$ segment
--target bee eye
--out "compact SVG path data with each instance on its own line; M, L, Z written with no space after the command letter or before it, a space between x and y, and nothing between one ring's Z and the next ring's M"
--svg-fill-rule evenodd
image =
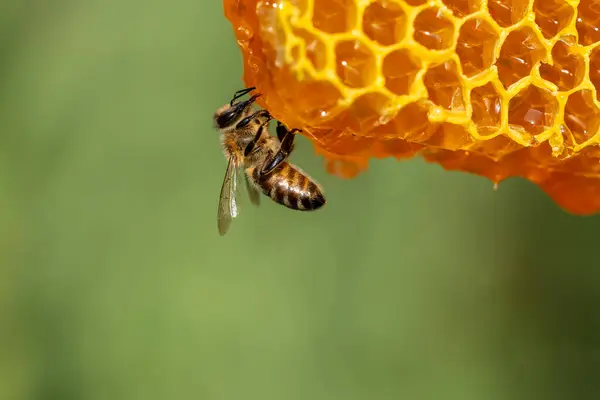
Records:
M216 117L216 123L219 129L225 128L232 125L239 118L240 114L240 109L234 107L227 110Z

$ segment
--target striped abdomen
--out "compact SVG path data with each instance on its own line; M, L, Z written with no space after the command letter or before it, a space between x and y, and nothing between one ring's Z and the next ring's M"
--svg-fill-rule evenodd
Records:
M292 209L304 211L310 211L315 210L324 205L326 201L319 186L296 168L288 163L284 162L269 174L264 176L259 175L259 168L249 168L247 171L248 174L264 194L268 196L276 202Z

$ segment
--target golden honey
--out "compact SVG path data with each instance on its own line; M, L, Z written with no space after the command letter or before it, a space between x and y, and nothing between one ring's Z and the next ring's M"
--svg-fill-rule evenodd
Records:
M328 171L350 178L366 168L370 159L386 157L407 158L418 154L449 169L461 170L485 176L497 182L513 176L520 176L538 184L562 207L573 213L588 214L600 211L600 64L600 0L224 0L226 14L232 23L244 57L244 81L264 94L261 104L289 126L300 126L328 161Z

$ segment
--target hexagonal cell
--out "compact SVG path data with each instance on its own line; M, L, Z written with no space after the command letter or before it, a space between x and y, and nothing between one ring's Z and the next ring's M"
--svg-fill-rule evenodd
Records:
M349 131L356 135L363 136L382 124L380 122L390 104L390 99L386 96L380 93L369 93L356 98L349 107L336 118L336 125L345 127Z
M336 63L336 71L342 82L347 86L353 88L359 88L371 85L374 81L377 75L375 58L368 47L361 40L348 40L338 42L335 47Z
M495 55L495 46L498 39L498 35L490 24L484 20L478 18L474 18L467 21L461 26L457 43L456 51L460 59L464 75L471 76L489 68L493 64Z
M501 108L502 104L500 96L493 85L491 83L487 83L486 85L474 88L471 92L471 102L473 110L472 119L475 124L480 135L491 135L497 131L501 124Z
M430 146L450 150L458 150L467 148L474 142L473 139L467 130L463 126L449 123L443 123L439 125L434 133L425 143Z
M448 48L452 45L454 34L454 27L452 22L443 15L440 9L434 8L427 8L419 13L415 19L414 24L414 39L421 44L431 50L440 50Z
M527 11L528 1L516 0L488 0L488 7L491 17L502 27L508 27L513 25L523 19Z
M590 67L589 76L592 83L595 86L597 99L600 101L600 47L596 47L590 55Z
M577 54L571 54L570 50L575 41L575 37L566 37L556 42L552 50L552 58L555 65L544 64L540 64L539 72L542 78L557 85L559 90L564 91L572 89L581 83L584 77L585 69L585 63L583 57Z
M354 134L344 126L326 127L308 127L304 126L303 131L314 138L319 138L317 150L320 154L327 155L331 154L326 149L335 149L335 153L331 155L344 157L348 156L352 157L369 148L376 139L369 136L362 136Z
M483 141L474 146L470 150L496 160L523 148L523 147L510 138L502 134Z
M564 159L561 159L561 157L556 157L552 155L552 147L548 141L544 141L538 145L529 147L526 150L526 155L532 163L549 167L553 169L559 168L564 165ZM561 128L561 133L569 133L567 128L563 125ZM564 126L564 130L562 129Z
M506 38L502 46L497 63L499 77L505 88L507 88L524 77L529 75L534 65L546 56L546 51L531 28L526 27L511 32Z
M349 32L356 26L357 20L356 3L352 0L314 0L312 22L314 27L324 32L331 33L336 33Z
M453 13L453 15L459 18L469 15L480 10L483 0L441 0Z
M419 72L420 68L418 60L413 59L408 50L404 49L400 49L390 53L383 59L382 71L386 81L386 86L389 90L398 95L410 94L410 89L417 73Z
M307 30L295 28L292 32L297 36L303 39L305 46L305 56L311 63L317 71L319 71L326 67L327 59L327 53L325 44L316 36Z
M455 61L448 61L444 63L430 68L424 76L424 83L427 88L429 95L429 99L434 103L439 106L449 110L464 110L464 105L462 85L457 69Z
M395 44L402 40L405 34L406 26L406 16L401 6L388 0L378 0L369 5L365 10L363 16L363 32L371 39L385 46Z
M288 96L282 100L290 105L295 110L295 115L306 124L317 126L323 124L323 122L331 118L333 112L336 107L338 102L342 95L336 87L328 81L309 80L297 81L290 79L287 81L289 90L281 94Z
M576 27L579 34L579 43L586 46L600 41L600 16L600 5L598 4L598 0L580 0L578 7Z
M509 123L513 128L517 129L521 128L530 134L535 135L544 131L549 127L553 125L558 105L556 98L548 90L533 86L529 86L522 90L510 100L508 113L509 119Z
M405 2L406 3L411 6L419 6L424 4L428 1L426 0L404 0Z
M555 36L569 24L574 14L574 9L563 0L535 0L533 7L536 23L546 38L551 38Z
M560 125L559 130L560 134L563 138L563 142L565 147L572 149L577 144L573 134L571 130L567 127L566 123L564 123ZM552 153L552 149L550 147L549 151L550 155Z
M569 96L565 108L564 117L566 125L572 133L575 140L579 145L597 134L600 125L600 111L593 101L593 97L591 91L587 90L583 90L574 93Z
M405 140L418 143L423 142L430 138L435 132L437 128L437 124L429 122L428 117L429 105L424 102L416 102L405 105L390 122L395 127L397 136Z
M381 122L390 105L390 99L383 94L375 92L365 94L356 98L350 105L330 119L320 124L320 129L325 129L318 134L330 135L341 130L356 136L372 136L371 132L382 124ZM331 129L333 133L329 132Z

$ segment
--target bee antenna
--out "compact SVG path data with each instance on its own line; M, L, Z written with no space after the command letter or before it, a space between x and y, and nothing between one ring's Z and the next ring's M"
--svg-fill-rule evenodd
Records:
M251 98L249 100L250 103L254 103L258 98L262 96L262 94L258 93L251 96Z
M233 106L235 101L236 100L241 97L247 94L256 89L256 87L250 87L248 88L242 89L235 92L233 97L230 103L230 106Z

